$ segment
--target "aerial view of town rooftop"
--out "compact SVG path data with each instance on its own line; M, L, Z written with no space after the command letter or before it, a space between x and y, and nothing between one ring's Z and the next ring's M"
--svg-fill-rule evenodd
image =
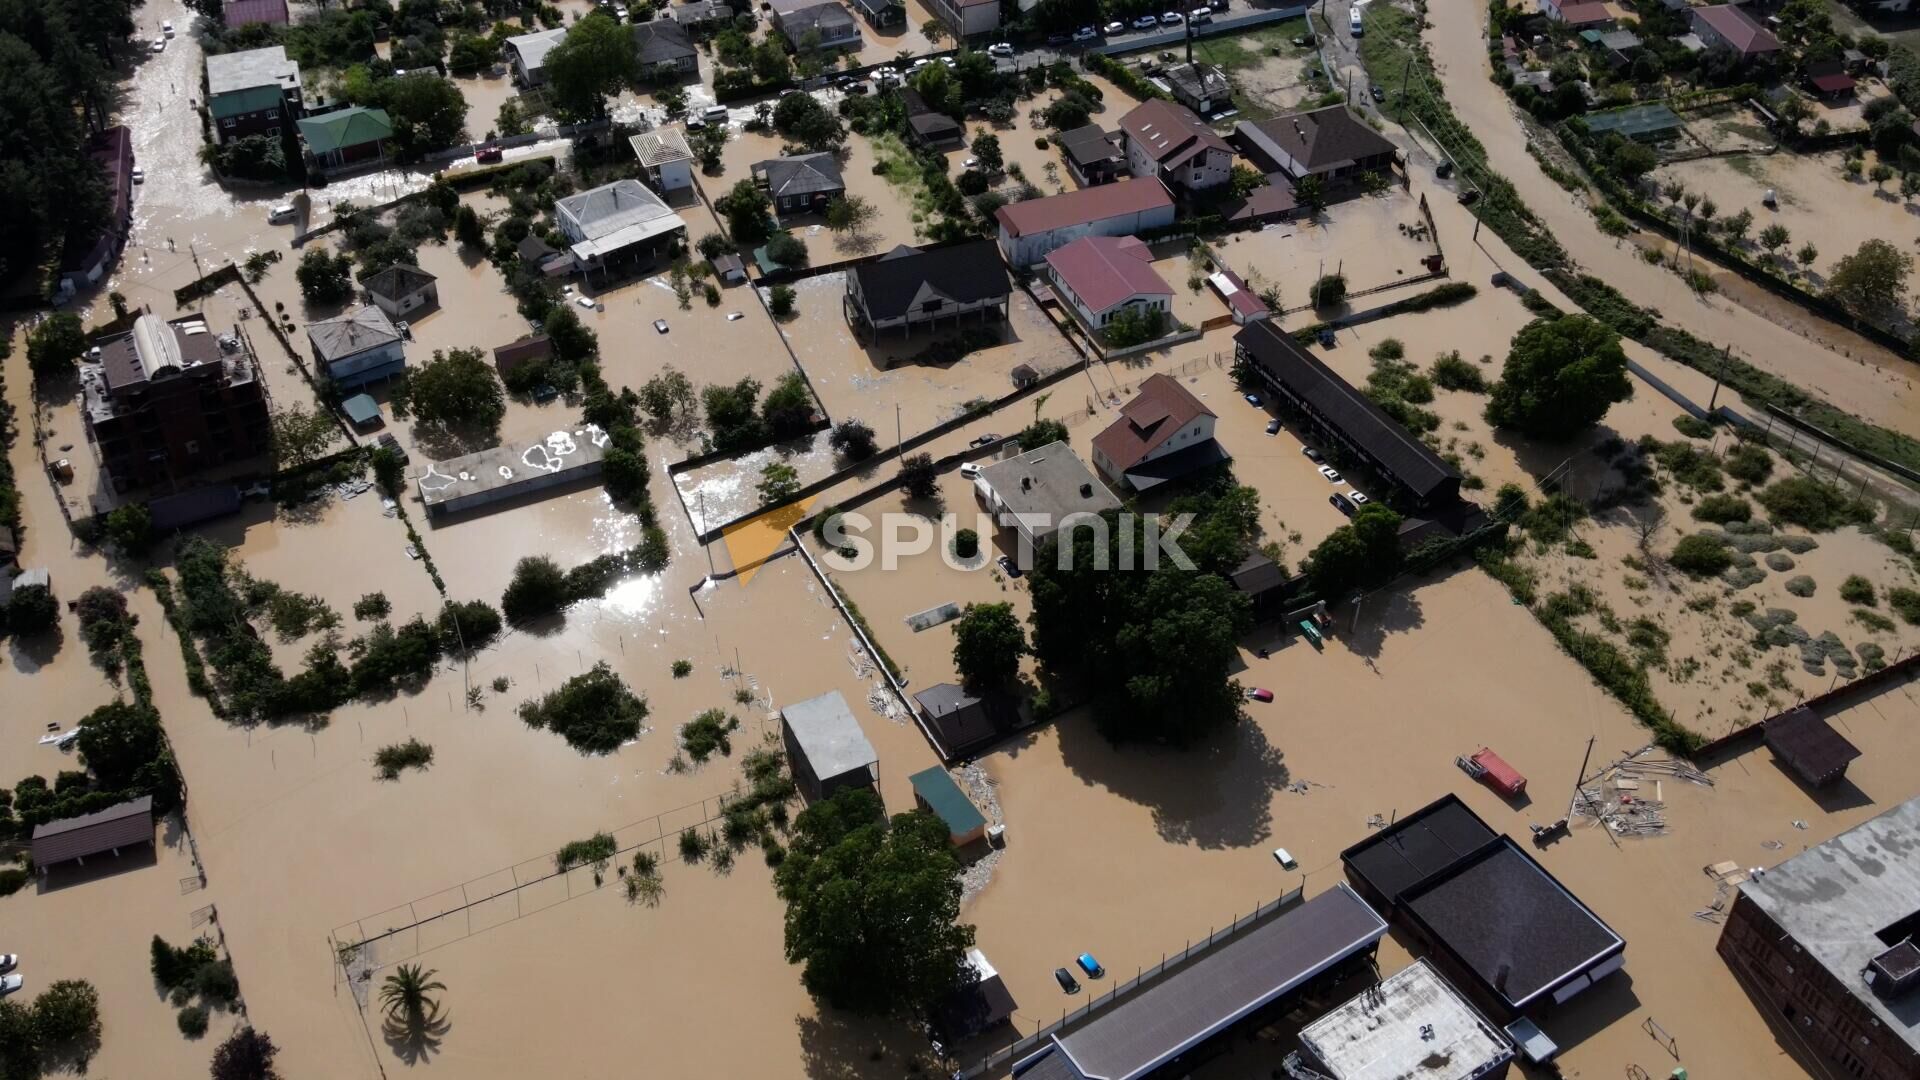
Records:
M0 1080L629 1077L1388 1080L1920 1078L1920 299L1920 15L1904 0L1204 0L43 0L0 4L0 703Z

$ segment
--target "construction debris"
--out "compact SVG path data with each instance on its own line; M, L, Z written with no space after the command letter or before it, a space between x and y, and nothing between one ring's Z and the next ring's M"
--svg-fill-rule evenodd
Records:
M1614 760L1581 784L1572 809L1573 816L1607 828L1614 837L1639 837L1665 835L1668 830L1665 809L1663 782L1665 778L1675 778L1703 786L1714 785L1710 777L1682 761L1662 756L1650 756L1656 748L1650 744ZM1644 795L1648 780L1653 791L1651 799Z

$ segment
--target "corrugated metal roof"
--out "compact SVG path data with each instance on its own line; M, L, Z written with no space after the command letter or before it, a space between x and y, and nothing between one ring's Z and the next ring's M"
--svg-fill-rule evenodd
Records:
M36 865L43 867L142 843L151 843L153 835L152 798L143 796L94 813L47 823L36 827L32 836L32 855Z

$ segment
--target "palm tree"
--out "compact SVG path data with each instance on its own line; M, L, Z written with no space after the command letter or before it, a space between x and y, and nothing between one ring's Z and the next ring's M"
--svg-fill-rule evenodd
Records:
M423 1031L439 1011L439 1003L428 995L445 991L446 986L433 978L438 972L430 969L423 972L421 966L401 964L395 973L387 976L380 992L380 998L388 1018L411 1032Z

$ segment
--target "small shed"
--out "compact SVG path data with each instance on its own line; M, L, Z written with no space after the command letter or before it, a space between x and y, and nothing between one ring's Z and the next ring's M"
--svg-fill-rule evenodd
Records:
M1817 788L1834 784L1843 778L1850 762L1861 755L1861 751L1811 709L1801 706L1766 721L1763 740L1790 771L1808 785Z
M1000 732L989 703L955 683L939 683L915 693L914 700L934 738L943 759L950 760L963 757L995 740Z
M940 817L949 829L951 843L958 848L985 837L986 818L954 781L945 768L935 766L914 774L909 779L918 806Z
M737 253L727 252L710 259L710 263L718 280L724 285L733 285L745 283L748 279L744 263Z
M782 734L796 784L809 801L818 801L843 788L875 786L878 782L877 755L840 692L831 692L787 706L782 712Z
M106 852L118 855L121 849L153 841L152 798L144 796L90 814L55 821L35 827L31 839L33 864L44 873L48 867L70 861L83 863L86 857Z
M529 335L509 344L494 349L495 366L500 375L504 378L523 365L548 359L552 353L551 339L545 335Z
M343 401L341 406L349 420L356 429L363 430L378 423L381 418L377 401L370 394L360 393L347 398Z
M998 973L980 949L972 948L967 951L963 984L934 1010L934 1024L938 1035L951 1042L969 1038L1010 1019L1017 1006Z
M1029 365L1023 363L1012 368L1009 374L1015 387L1020 390L1038 383L1040 377L1036 370Z

